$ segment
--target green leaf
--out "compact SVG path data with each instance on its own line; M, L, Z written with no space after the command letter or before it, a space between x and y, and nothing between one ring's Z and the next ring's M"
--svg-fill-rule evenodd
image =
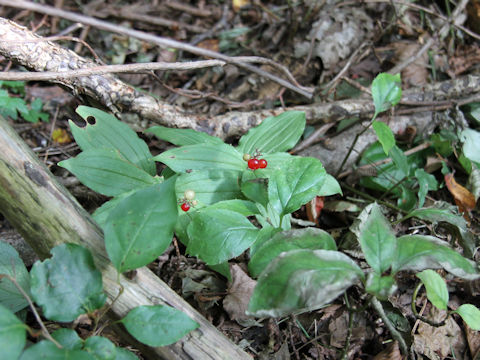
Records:
M418 195L419 201L418 207L422 207L424 203L426 195L427 195L428 191L432 190L433 191L438 190L438 183L435 177L427 172L423 169L416 169L415 173L415 177L417 178L419 185Z
M115 360L138 360L138 358L136 355L124 348L116 348L116 355Z
M394 274L402 270L406 270L421 271L427 269L437 269L442 268L458 277L469 280L473 280L480 277L475 263L463 257L454 250L449 247L447 243L431 236L417 235L406 235L397 239L397 246L392 265L392 273Z
M401 99L402 94L400 74L393 75L386 73L380 73L374 80L372 84L372 95L376 114L387 110L391 107L396 105Z
M240 153L231 146L222 143L216 144L205 143L201 144L184 146L166 151L152 158L156 161L162 162L176 172L188 172L192 170L231 170L242 171L246 169L247 165Z
M460 137L461 141L463 141L463 153L468 159L477 163L480 163L480 132L468 128L463 130Z
M40 359L57 360L95 360L95 358L88 353L84 351L80 350L59 349L55 344L51 342L46 340L42 340L25 350L21 356L19 360L36 360Z
M234 199L232 200L227 200L218 202L209 206L209 209L221 209L233 211L241 214L244 216L251 216L259 213L258 209L255 203L247 200Z
M447 306L449 299L449 295L448 291L447 286L444 279L436 272L432 270L428 269L416 274L417 277L421 280L424 285L426 289L427 295L428 300L436 307L443 310L447 310Z
M240 171L224 170L194 170L193 172L181 174L177 179L175 187L177 198L182 198L184 191L190 189L195 191L196 195L195 199L202 205L209 205L219 201L240 198L242 198L239 182L241 175Z
M242 214L229 210L212 208L208 207L196 213L187 230L189 241L187 249L188 253L199 257L208 264L218 264L240 255L244 251L256 241L259 230Z
M323 184L320 190L316 195L319 196L329 196L337 194L343 195L340 185L336 179L331 175L330 174L326 174L324 183Z
M395 280L393 276L382 276L376 272L368 273L367 282L366 280L365 290L376 297L381 300L385 300L396 291L397 287L395 283Z
M139 306L130 311L121 321L124 325L130 334L134 336L137 340L147 345L156 347L169 345L177 341L191 331L199 327L197 323L191 319L184 313L171 307L159 305L153 306Z
M2 353L2 357L6 359L17 359L21 353L26 343L26 325L21 322L11 311L0 304L0 346Z
M347 256L337 251L325 250L313 250L301 249L282 253L273 260L260 276L249 303L247 314L258 316L280 317L293 313L298 313L317 309L329 303L351 286L364 277L362 270Z
M398 168L401 172L404 177L409 175L410 171L410 166L407 157L404 153L398 146L394 145L390 150L389 154L392 159L393 162Z
M106 224L108 217L113 209L122 201L126 198L130 196L137 191L142 189L136 189L131 191L123 193L103 203L100 207L96 209L92 215L94 219L103 229Z
M320 190L324 184L326 172L321 163L318 159L305 157L306 158L294 157L285 163L282 169L275 171L270 178L268 188L269 198L278 214L283 215L296 211L303 205L312 199Z
M415 192L403 184L402 183L399 187L401 191L399 198L397 200L397 206L402 209L406 211L410 211L415 207L417 202L417 198Z
M150 152L146 143L141 139L137 135L128 125L118 120L112 115L95 108L84 106L80 106L75 110L87 123L85 127L78 127L70 120L70 127L73 135L77 143L83 151L105 148L117 150L123 158L132 163L152 176L156 174L156 168ZM87 120L92 116L96 120L94 125L89 124Z
M78 350L82 349L83 345L83 341L74 329L61 328L56 330L51 334L54 339L59 343L66 349L71 350Z
M394 135L392 131L387 124L384 123L379 121L373 121L372 126L375 131L380 143L381 143L384 151L387 156L388 154L392 148L396 143Z
M396 243L395 235L388 221L382 213L380 207L376 202L369 205L361 212L351 229L357 237L368 263L377 273L381 274L389 268L392 262L395 251Z
M58 163L58 165L65 168L71 172L85 185L95 191L107 196L116 196L126 192L160 182L159 178L155 178L124 159L117 150L111 149L90 149L81 153L76 157Z
M101 307L105 303L106 297L103 292L101 273L95 267L91 253L80 245L66 243L57 246L51 250L52 258L34 264L31 273L31 290L32 296L36 303L42 307L43 315L50 320L65 322L73 321L81 314L90 312Z
M6 242L0 241L0 274L4 274L9 275L16 280L16 281L24 291L28 294L30 293L30 276L23 262L14 248ZM0 278L0 304L4 306L15 313L28 306L28 302L13 283L8 278Z
M145 133L153 133L156 137L160 139L171 143L177 146L193 145L198 144L207 143L211 144L215 144L224 143L221 139L209 135L205 133L196 131L191 129L180 129L170 128L162 126L154 126L145 131Z
M84 345L84 350L91 354L95 359L102 360L112 360L116 359L116 348L114 344L108 339L104 337L98 336L92 336L87 338Z
M435 151L437 153L446 158L450 156L453 152L452 140L446 139L440 134L439 133L435 133L431 135L430 140Z
M258 277L259 275L267 266L272 260L283 252L299 249L306 249L317 250L321 249L328 250L336 250L336 244L332 237L326 232L322 230L314 228L307 228L303 229L295 229L275 234L271 239L264 242L262 246L256 250L248 265L249 270L251 277Z
M166 181L138 191L121 201L110 213L104 230L106 250L113 264L120 273L143 266L149 263L164 252L172 240L174 226L177 220L177 202L174 191L175 177Z
M265 207L267 206L268 200L268 178L256 178L250 180L242 181L241 186L241 190L244 195L249 199L258 203ZM250 172L245 172L246 175Z
M480 310L475 306L471 304L463 304L456 310L454 312L459 314L465 322L472 330L479 331L480 329Z
M261 154L280 152L284 152L294 147L302 135L306 124L305 113L300 111L287 111L277 116L264 119L260 125L249 130L248 133L241 137L238 148L240 152L253 155L257 149Z
M436 203L431 207L416 209L409 213L404 219L405 220L412 217L416 217L420 219L428 221L434 224L441 222L446 222L453 225L465 230L467 229L467 224L464 218L460 215L454 214L447 208L440 208L441 205Z

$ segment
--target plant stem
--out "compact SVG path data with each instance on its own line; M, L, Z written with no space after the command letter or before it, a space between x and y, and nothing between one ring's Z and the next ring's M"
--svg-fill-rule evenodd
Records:
M417 319L430 325L431 326L435 327L439 327L444 326L449 315L448 312L446 318L440 322L436 322L429 319L419 314L418 313L415 305L415 301L417 297L419 289L420 290L423 285L421 282L420 282L415 289L412 295L411 307L412 311L416 318Z
M404 339L398 330L394 326L388 318L385 312L381 303L376 297L372 297L371 302L372 305L379 315L388 329L393 338L399 343L400 350L404 355L408 356L408 348L406 343Z
M42 335L47 339L54 343L59 349L63 348L61 344L60 344L51 336L40 317L32 301L29 296L18 283L15 278L7 274L0 274L0 278L5 277L9 279L12 282L22 295L27 301L34 315L42 330Z

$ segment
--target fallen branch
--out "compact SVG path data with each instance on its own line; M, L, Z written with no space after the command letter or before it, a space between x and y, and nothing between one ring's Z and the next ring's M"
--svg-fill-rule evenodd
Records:
M201 325L199 328L172 345L165 347L151 348L157 358L176 359L222 360L226 359L247 360L250 356L231 342L194 309L147 268L138 268L132 280L120 275L120 284L117 281L117 272L108 260L104 246L102 231L90 216L52 175L3 118L0 117L0 202L0 208L3 214L32 247L40 258L48 257L51 248L64 242L71 242L79 244L89 249L94 257L97 268L102 272L104 290L111 302L117 297L121 285L125 289L113 304L111 308L116 317L123 317L132 309L140 305L168 304L184 312Z

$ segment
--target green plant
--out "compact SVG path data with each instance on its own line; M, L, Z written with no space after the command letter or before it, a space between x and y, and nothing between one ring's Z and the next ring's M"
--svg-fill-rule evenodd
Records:
M41 99L35 99L29 105L23 98L25 95L24 86L24 82L16 81L0 81L0 87L4 88L0 90L0 114L6 117L10 117L16 121L18 118L18 113L25 120L29 122L35 123L41 120L44 121L48 121L49 115L42 111L43 105ZM11 90L9 91L20 95L23 97L11 96L6 89Z
M49 334L36 310L33 302L42 309L43 316L49 320L60 322L72 322L84 313L93 319L95 324L92 334L97 332L106 298L103 292L101 274L94 265L93 258L88 250L76 244L63 244L51 249L52 257L42 262L36 262L29 273L14 248L4 242L0 242L0 345L2 349L2 356L9 359L67 358L84 359L136 359L137 357L125 349L119 348L106 338L99 336L91 336L85 340L81 339L74 329L61 328ZM196 328L197 324L181 312L167 306L138 307L130 311L127 316L120 321L135 338L144 343L153 346L161 346L173 343L190 331ZM42 330L35 330L22 323L14 313L22 315L22 311L27 305L31 308ZM27 331L34 337L41 335L46 339L24 349Z

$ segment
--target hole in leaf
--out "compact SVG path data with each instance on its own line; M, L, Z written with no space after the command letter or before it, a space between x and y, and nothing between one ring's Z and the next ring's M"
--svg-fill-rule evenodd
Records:
M91 125L95 125L96 124L96 120L93 116L89 116L86 118L86 122Z

